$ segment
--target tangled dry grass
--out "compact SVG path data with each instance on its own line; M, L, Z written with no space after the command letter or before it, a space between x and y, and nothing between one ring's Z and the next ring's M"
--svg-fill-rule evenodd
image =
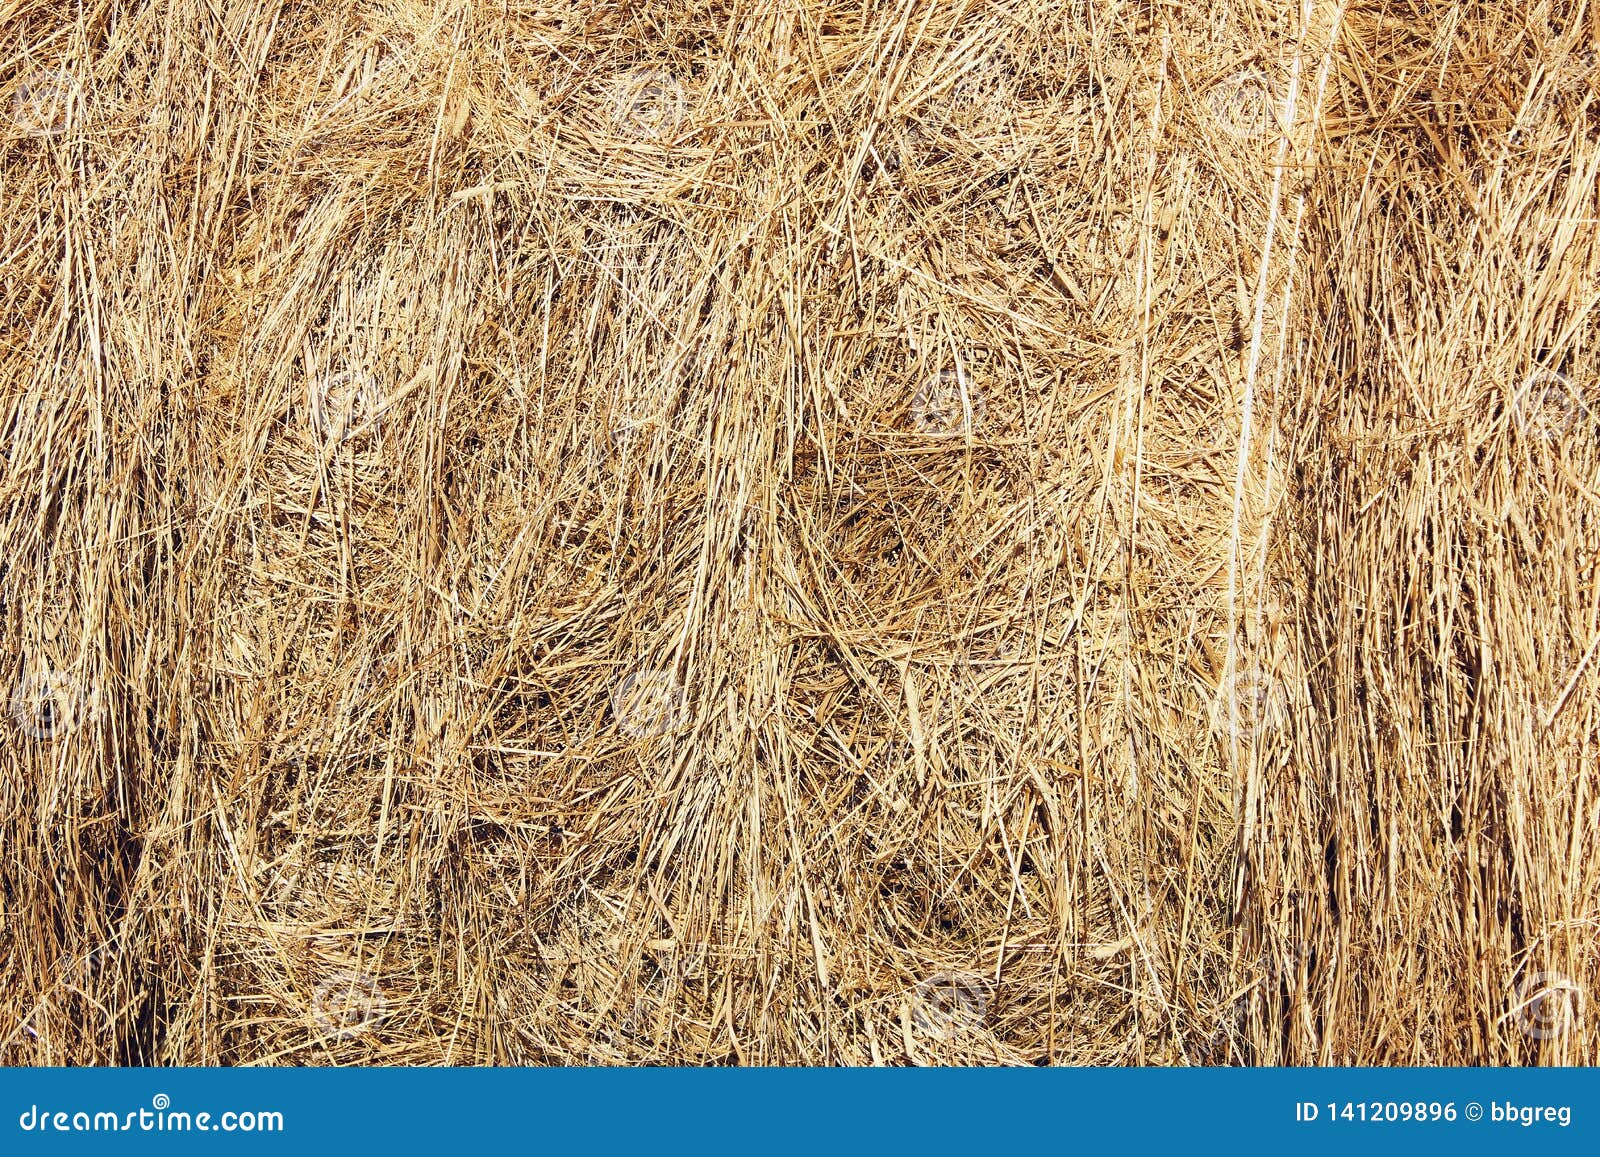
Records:
M10 1064L1202 1064L1595 1063L1600 962L1597 337L1600 10L1589 0L1501 3L1056 0L450 0L4 1L0 138L3 655L10 690L0 769L0 1057Z

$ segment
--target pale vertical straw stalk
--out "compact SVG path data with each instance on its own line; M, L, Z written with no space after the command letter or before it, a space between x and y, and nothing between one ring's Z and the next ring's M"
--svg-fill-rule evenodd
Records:
M1255 393L1266 327L1267 304L1272 281L1272 257L1283 196L1283 186L1296 130L1300 83L1307 43L1314 30L1315 0L1305 0L1301 12L1301 37L1294 56L1288 90L1286 94L1257 279L1241 409L1241 426L1230 525L1227 590L1228 632L1224 680L1231 678L1238 661L1238 597L1242 524L1254 421ZM1284 279L1283 318L1288 318L1293 282L1293 255L1296 251L1307 198L1303 190L1314 168L1316 132L1344 9L1342 0L1335 6L1318 75L1318 90L1307 127L1303 150L1302 191L1297 194L1290 263ZM1241 847L1248 847L1253 833L1255 811L1260 792L1260 762L1257 758L1250 769ZM1237 697L1228 696L1230 763L1237 775L1240 759ZM1244 881L1242 873L1236 878L1234 902L1240 903ZM1255 588L1265 590L1265 574L1257 573ZM1266 527L1258 531L1265 541Z

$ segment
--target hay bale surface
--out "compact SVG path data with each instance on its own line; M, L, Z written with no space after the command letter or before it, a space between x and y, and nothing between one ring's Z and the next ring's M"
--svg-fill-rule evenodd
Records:
M18 1064L1595 1064L1600 1030L1584 998L1600 980L1600 687L1597 87L1600 11L1588 0L1501 4L1081 0L486 3L34 0L8 8L1 71L0 586L8 712L0 752L0 1061Z

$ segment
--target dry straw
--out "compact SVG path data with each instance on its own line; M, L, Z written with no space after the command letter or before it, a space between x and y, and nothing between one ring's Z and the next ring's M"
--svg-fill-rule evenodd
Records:
M1595 1063L1600 916L1595 305L1600 297L1595 5L1083 0L577 3L44 3L11 6L0 51L0 388L5 722L0 762L0 1058L9 1063L1194 1064Z

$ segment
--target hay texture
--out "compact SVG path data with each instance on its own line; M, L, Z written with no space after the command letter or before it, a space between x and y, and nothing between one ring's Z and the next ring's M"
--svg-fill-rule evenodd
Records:
M1600 689L1597 36L1594 0L1498 3L1043 0L328 0L0 0L0 410L5 717L0 741L0 1060L13 1064L1595 1064L1600 963Z

